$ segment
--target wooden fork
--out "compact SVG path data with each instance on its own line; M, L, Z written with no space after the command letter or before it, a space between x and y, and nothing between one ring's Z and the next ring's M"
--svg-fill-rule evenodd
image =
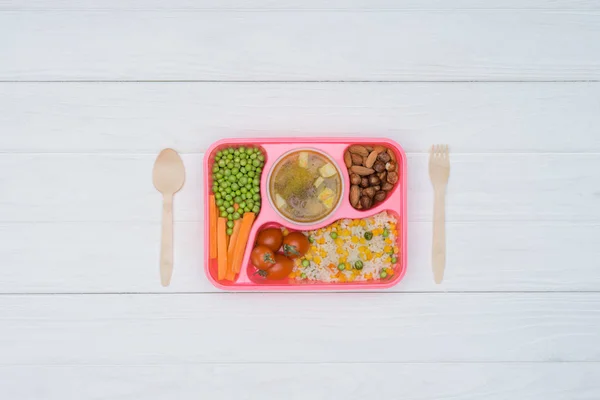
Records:
M429 174L434 190L433 234L432 259L432 264L434 279L437 284L441 283L443 279L446 260L445 220L445 197L447 184L450 170L448 145L433 145L430 151L429 166Z

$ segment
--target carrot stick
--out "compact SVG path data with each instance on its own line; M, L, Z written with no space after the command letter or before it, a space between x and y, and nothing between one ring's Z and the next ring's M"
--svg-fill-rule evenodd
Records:
M210 259L217 259L217 209L215 197L212 193L209 197L209 230L210 234L209 241L209 248Z
M255 213L249 212L244 214L240 227L240 230L237 239L235 243L235 247L233 257L233 267L235 272L240 273L242 261L246 247L249 237L251 228L255 218Z
M227 245L226 224L227 218L218 218L217 227L217 248L218 254L217 258L218 262L218 279L221 280L225 279L226 274L227 270Z
M235 244L236 243L238 239L242 221L243 220L239 219L234 222L234 224L233 231L230 240L228 248L228 269L230 269L234 271L232 267L233 263Z

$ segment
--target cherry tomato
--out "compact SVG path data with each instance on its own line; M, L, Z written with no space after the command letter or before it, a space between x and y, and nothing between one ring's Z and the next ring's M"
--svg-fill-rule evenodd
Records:
M283 240L283 251L286 256L293 258L302 257L308 250L309 246L309 242L306 236L300 232L292 232L286 236Z
M266 246L274 252L278 251L282 244L283 236L281 230L277 228L269 228L263 230L259 233L255 244L259 245Z
M266 270L260 271L262 276L269 280L280 280L288 277L288 275L292 272L294 264L292 260L285 256L281 254L275 254L275 264Z
M259 245L252 250L251 255L251 261L254 266L260 270L265 270L275 265L275 256L272 250L265 246Z

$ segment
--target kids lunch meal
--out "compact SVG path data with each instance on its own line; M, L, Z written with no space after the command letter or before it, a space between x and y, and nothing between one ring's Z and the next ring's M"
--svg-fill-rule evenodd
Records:
M206 226L205 231L205 269L210 281L217 287L230 290L368 289L389 287L399 282L406 270L406 157L398 144L388 139L279 138L275 139L239 139L223 140L214 144L205 155Z

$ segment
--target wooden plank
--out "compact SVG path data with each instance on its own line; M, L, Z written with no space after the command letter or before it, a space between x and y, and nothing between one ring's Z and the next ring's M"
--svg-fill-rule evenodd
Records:
M210 12L150 11L123 12L113 11L57 11L43 12L1 11L0 18L3 33L0 48L3 58L0 68L0 80L34 81L97 80L157 80L282 81L364 80L427 81L599 80L600 73L600 13L593 10L584 12L524 10L475 10L453 11L437 10L375 11L366 13L361 11L330 12L326 11Z
M42 11L47 10L174 10L197 11L220 10L238 11L279 10L327 10L331 11L362 10L414 10L431 9L448 10L479 9L510 10L514 9L569 10L596 10L600 8L598 2L591 0L533 0L521 1L515 0L499 1L455 0L451 2L440 0L332 0L325 1L315 0L281 0L277 1L267 0L179 0L166 2L158 0L145 1L141 0L108 0L104 1L92 0L54 0L50 3L43 0L0 0L0 10Z
M171 364L292 362L296 363L357 362L596 362L600 361L600 294L555 293L521 294L338 294L270 294L132 295L42 295L0 296L0 350L3 365L166 365Z
M94 221L98 222L119 221L160 221L160 196L152 185L151 173L156 154L0 154L0 177L4 194L0 200L0 221L7 222ZM600 204L597 200L600 180L600 156L596 154L452 154L452 165L447 201L447 221L476 221L511 220L600 222ZM428 154L408 154L409 221L431 221L433 195L427 172ZM202 154L184 154L183 159L186 169L186 184L175 198L175 221L202 221Z
M0 373L4 378L0 383L0 389L13 399L38 398L41 392L45 400L63 400L67 398L118 398L124 400L177 398L182 399L195 399L200 395L214 400L240 398L248 399L285 397L289 399L311 399L316 400L338 398L357 400L375 396L379 399L417 398L421 400L436 400L440 399L467 400L482 398L489 400L503 400L510 398L532 400L597 399L600 395L600 385L596 377L600 374L600 363L577 363L421 364L408 363L364 364L286 364L209 364L141 365L40 366L36 365L12 366L0 366Z
M600 136L595 128L600 125L600 83L474 83L462 85L451 83L365 83L359 84L319 83L306 84L260 83L72 83L66 84L0 83L0 123L5 134L0 135L0 152L157 152L163 147L174 146L181 152L200 152L222 137L264 137L288 134L297 135L376 135L393 137L403 145L406 151L423 152L433 143L449 143L454 152L600 152Z
M171 285L167 289L160 286L158 270L160 225L156 222L152 223L79 223L56 222L52 223L0 223L0 257L7 266L0 281L0 293L70 293L133 292L137 293L160 292L217 292L205 277L203 267L203 225L197 222L179 222L175 224L175 267ZM518 291L600 291L600 270L592 260L600 259L600 249L597 245L600 225L545 222L498 222L447 223L448 248L446 278L442 285L435 285L431 273L431 222L413 222L409 224L408 270L405 279L389 291L396 292L441 291L445 292Z

